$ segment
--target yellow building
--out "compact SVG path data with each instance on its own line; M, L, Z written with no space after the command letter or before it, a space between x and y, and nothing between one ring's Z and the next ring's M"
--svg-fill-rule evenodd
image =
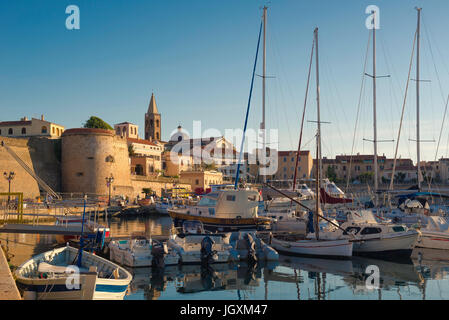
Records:
M162 168L166 176L179 176L181 172L186 171L192 170L194 168L193 163L193 157L190 155L184 155L168 151L163 152L163 159Z
M180 182L186 184L190 184L192 191L204 191L212 185L221 184L223 183L223 176L221 172L215 171L182 171L180 174Z
M276 173L270 179L277 180L292 180L294 177L295 168L297 153L297 151L278 151L278 167ZM310 151L306 150L304 151L300 151L300 153L297 171L297 179L309 179L312 173L313 161Z
M138 126L133 124L129 122L121 122L123 123L115 124L114 126L114 130L115 130L117 135L122 136L127 138L131 138L138 139Z
M29 121L26 116L19 121L8 121L0 122L0 136L13 137L21 137L40 136L44 136L52 138L59 138L65 130L65 127L45 120L43 114L40 119L33 118Z

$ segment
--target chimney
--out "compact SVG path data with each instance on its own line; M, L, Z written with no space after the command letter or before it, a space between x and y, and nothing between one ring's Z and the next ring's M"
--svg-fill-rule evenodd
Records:
M41 118L41 120L44 121L44 115L42 113Z

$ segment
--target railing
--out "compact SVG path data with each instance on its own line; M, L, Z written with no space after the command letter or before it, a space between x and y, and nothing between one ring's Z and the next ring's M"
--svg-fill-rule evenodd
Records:
M40 178L36 175L32 169L10 148L2 141L1 144L5 149L22 167L28 174L30 174L45 191L54 198L59 199L61 199L60 195L58 194Z

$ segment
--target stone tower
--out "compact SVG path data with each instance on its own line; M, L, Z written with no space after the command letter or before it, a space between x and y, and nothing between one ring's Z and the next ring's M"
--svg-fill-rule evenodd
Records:
M154 94L152 94L149 105L147 113L145 115L145 140L161 140L161 116L157 108L155 99Z

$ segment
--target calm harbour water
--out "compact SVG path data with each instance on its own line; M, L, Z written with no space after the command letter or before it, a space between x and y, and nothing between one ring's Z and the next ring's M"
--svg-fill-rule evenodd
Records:
M202 270L200 266L170 266L159 272L152 272L150 268L129 269L133 275L129 294L124 298L137 300L148 299L188 299L197 300L220 299L242 300L261 299L297 299L301 300L316 299L328 300L337 299L383 299L387 300L432 299L449 299L449 252L439 250L415 249L411 261L401 263L374 259L355 257L350 260L333 260L285 256L281 255L279 262L249 266L244 263L234 264L217 264ZM63 244L56 236L21 234L1 234L0 239L3 245L7 245L13 256L10 262L14 265L19 265L34 255ZM172 226L171 218L167 217L116 218L109 221L112 236L129 235L134 232L144 232L148 235L168 235ZM367 279L372 272L367 272L367 266L378 266L380 274L379 289L366 287Z

